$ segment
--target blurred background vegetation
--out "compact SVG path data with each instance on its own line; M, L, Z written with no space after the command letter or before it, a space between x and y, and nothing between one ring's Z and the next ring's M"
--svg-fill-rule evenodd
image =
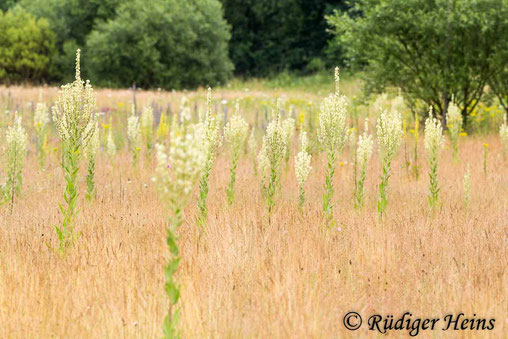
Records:
M433 105L438 114L444 118L449 101L453 100L459 104L466 120L483 101L490 105L495 103L506 111L508 87L508 0L195 0L0 0L0 84L60 84L72 80L76 48L82 48L82 73L97 87L125 88L136 84L137 88L192 89L202 86L223 86L242 87L241 81L262 82L268 87L307 87L312 90L330 85L330 69L336 65L363 82L366 95L385 92L394 89L401 94L414 112Z

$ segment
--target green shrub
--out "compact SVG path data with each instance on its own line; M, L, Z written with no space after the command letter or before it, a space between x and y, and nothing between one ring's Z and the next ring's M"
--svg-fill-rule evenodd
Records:
M44 18L48 20L51 28L56 36L56 44L58 52L52 59L52 69L51 80L67 83L74 80L73 74L75 53L77 49L83 47L87 37L97 23L100 21L111 19L115 17L115 11L119 4L131 0L20 0L20 4L29 12L37 18ZM86 63L83 66L83 74L87 77Z
M0 82L14 82L25 81L40 82L45 79L49 73L49 69L51 58L55 50L55 37L49 26L48 20L42 19L37 20L30 14L20 7L10 10L5 13L0 12Z
M143 88L154 87L177 89L187 87L196 87L200 85L212 85L226 81L233 67L227 55L227 44L230 37L229 28L222 16L222 9L218 0L191 0L187 1L171 0L155 0L148 5L145 1L134 0L119 6L116 19L98 25L87 39L87 56L90 76L95 82L104 86L119 87L127 87L135 83Z

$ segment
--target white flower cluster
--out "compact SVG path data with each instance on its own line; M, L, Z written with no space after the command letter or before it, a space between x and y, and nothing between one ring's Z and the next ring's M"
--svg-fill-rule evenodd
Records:
M153 110L151 106L145 106L142 111L141 118L140 122L141 128L152 129L153 127L154 117Z
M255 155L257 152L257 143L254 132L254 128L253 128L250 135L248 142L248 146L251 153Z
M204 117L200 122L197 127L198 130L202 131L203 135L202 134L203 141L201 146L205 155L206 153L206 164L204 168L209 170L213 164L218 149L222 143L222 139L220 131L220 124L216 116L212 115L212 109L211 88L208 88L206 113Z
M404 100L404 99L400 93L393 99L393 100L391 104L391 110L399 112L404 112L406 108L406 106Z
M88 158L94 157L97 153L97 152L100 147L100 135L98 122L96 122L94 126L90 140L86 148L85 149L85 153Z
M307 151L308 145L308 141L306 132L302 132L300 135L300 149L299 153L295 157L295 174L299 185L302 186L304 185L307 179L311 169L311 155Z
M448 107L447 114L447 122L449 131L453 138L457 138L460 132L462 125L463 121L461 113L459 108L455 103L451 102Z
M49 112L45 103L37 103L35 112L34 117L34 126L36 130L41 131L45 129L47 124L48 124L50 119L49 114Z
M357 153L357 159L358 165L361 169L367 164L372 154L373 148L373 136L368 133L368 119L365 120L365 125L363 134L359 136L358 142Z
M507 117L505 114L503 124L501 125L499 134L503 143L504 144L508 143L508 128Z
M383 159L390 160L394 157L401 143L403 131L402 128L402 115L395 111L389 111L383 110L380 115L377 122L377 134L379 151Z
M117 149L113 138L112 131L112 127L110 127L108 134L108 136L106 142L106 150L109 156L112 158L115 156Z
M433 156L437 156L444 146L444 137L440 121L433 116L433 112L431 107L428 118L425 123L425 135L424 144L425 148L429 154L429 155Z
M286 132L284 128L283 123L281 119L280 110L275 115L274 119L268 124L267 128L266 133L263 139L263 149L265 149L267 159L270 167L274 169L278 169L286 151L286 143L287 141L286 136Z
M282 124L284 135L285 141L286 139L286 144L289 147L291 139L295 130L295 120L292 118L285 118L287 119L283 120Z
M13 157L15 164L9 164L9 166L15 166L15 168L20 168L23 161L23 156L18 156L25 153L27 149L27 135L22 125L22 117L17 117L13 125L8 127L6 134L7 151L9 156L14 155L18 155Z
M130 146L132 151L138 151L140 147L140 130L139 117L133 114L128 118L127 125L127 134Z
M141 132L145 141L147 145L147 147L151 147L151 144L153 136L153 131L154 117L153 110L151 106L145 106L142 111L140 120L140 124Z
M249 128L248 124L242 117L238 115L234 115L231 119L226 125L224 129L224 133L225 139L234 154L237 154L241 149L241 148L245 143L247 137L248 129Z
M55 105L52 109L53 113L53 119L62 141L78 147L82 146L86 146L92 135L91 134L93 130L90 125L94 123L94 112L96 105L92 87L89 81L84 82L80 77L80 51L78 48L76 58L76 77L74 82L61 87L58 99Z
M190 122L191 118L191 111L189 106L188 99L185 95L181 99L180 110L179 119L179 123L184 124Z
M269 168L270 164L267 153L267 147L265 138L263 138L262 145L257 158L258 162L258 166L259 172L263 175L265 175Z
M181 207L190 193L203 167L205 159L205 155L201 144L203 140L201 127L197 125L189 125L186 130L173 123L173 127L170 133L170 148L167 154L164 146L160 144L156 144L156 153L157 165L155 171L156 175L153 179L161 196L170 204L179 204Z
M326 150L333 153L342 152L346 141L348 128L346 119L347 115L347 98L339 93L339 82L338 69L336 69L336 92L325 99L321 106L321 111L319 118L318 140L324 146Z

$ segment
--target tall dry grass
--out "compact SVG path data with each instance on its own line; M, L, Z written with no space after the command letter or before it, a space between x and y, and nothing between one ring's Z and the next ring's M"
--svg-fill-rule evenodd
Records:
M422 332L423 336L503 337L508 331L508 248L508 165L502 160L499 136L472 137L460 140L460 163L452 162L450 150L445 150L439 169L441 210L429 215L427 168L422 158L422 174L417 182L409 177L403 167L403 151L394 162L388 208L382 222L378 218L376 204L380 170L378 154L370 161L365 188L365 208L358 210L353 209L354 180L352 167L345 153L335 176L335 215L339 221L338 228L323 233L322 199L325 157L314 155L311 174L306 186L307 201L302 214L298 214L298 186L292 170L283 168L282 189L270 219L266 217L258 177L253 176L252 162L244 156L238 165L235 204L228 207L226 193L229 176L229 159L224 151L219 157L210 179L209 210L206 232L200 236L195 221L196 207L194 201L186 210L180 238L182 262L178 277L181 284L183 313L182 326L184 337L205 337L312 338L374 335L363 326L358 332L348 332L341 323L345 312L355 310L365 318L375 313L400 315L406 310L419 317L442 317L451 312L496 319L494 331ZM21 338L67 337L72 338L160 338L162 322L168 303L163 288L167 248L165 242L166 212L162 209L151 181L154 164L141 157L138 171L132 168L130 156L124 147L112 166L105 154L98 157L96 167L97 200L91 203L85 201L83 179L76 228L82 235L64 258L51 248L59 244L53 227L62 219L58 209L64 183L57 153L50 153L46 171L38 170L36 155L31 151L25 166L22 193L11 213L5 206L0 209L0 331L2 337ZM472 193L469 210L465 206L462 180L467 162L471 165ZM482 173L482 142L489 142L488 177ZM390 333L397 336L408 336L406 331ZM99 105L108 94L100 92Z

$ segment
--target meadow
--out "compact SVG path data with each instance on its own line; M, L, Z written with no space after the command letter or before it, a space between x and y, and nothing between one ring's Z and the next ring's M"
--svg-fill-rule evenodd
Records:
M461 132L458 141L458 156L454 158L448 132L438 159L439 199L429 207L429 170L424 139L424 123L416 140L414 121L407 108L400 108L403 121L398 151L393 156L386 209L379 213L379 183L383 171L375 125L382 108L391 109L396 105L396 93L366 102L360 100L361 84L353 78L341 83L341 93L348 99L346 124L331 179L333 203L324 211L323 197L328 158L319 135L321 104L334 89L331 76L328 87L313 92L301 87L282 89L255 83L238 83L213 90L209 113L214 116L219 134L236 113L245 119L257 147L253 150L245 133L241 139L233 202L227 200L233 149L227 138L218 144L208 180L207 215L203 220L198 204L202 191L195 177L185 201L181 226L177 229L180 263L174 277L180 287L181 318L178 325L183 337L277 338L372 337L365 324L355 333L344 328L343 315L354 310L366 318L373 314L402 315L406 310L419 317L441 317L462 312L469 318L496 318L492 331L424 332L423 336L501 337L508 332L508 249L508 165L499 133L503 112L481 105L473 118L471 133ZM94 89L100 136L95 160L94 195L87 200L87 157L80 158L77 186L77 212L73 219L77 236L62 249L55 225L62 225L63 193L67 186L61 166L63 149L53 122L49 122L48 139L42 144L46 157L42 167L39 161L33 120L38 101L52 108L59 95L57 87L0 87L1 147L7 155L5 131L15 120L15 115L22 116L28 139L20 192L7 197L0 209L0 334L10 338L67 337L77 338L106 337L139 338L160 337L169 302L164 286L168 281L165 265L171 260L166 239L173 215L160 192L159 149L148 150L143 139L133 149L129 141L128 122L134 100L136 116L149 106L154 116L150 132L154 142L168 144L173 121L186 113L194 123L207 116L207 91L203 90L180 92ZM264 135L274 120L273 111L293 120L294 128L284 149L290 157L278 159L280 176L273 181L272 204L266 202L270 184L262 188L258 157ZM365 117L374 141L372 156L365 163L364 199L356 206L358 176L357 137L363 133ZM294 157L300 152L299 141L302 130L308 133L311 170L303 185L305 200L301 203ZM108 137L110 132L117 152L108 152ZM409 331L391 331L392 337L407 336ZM7 161L2 161L2 181L6 180ZM161 115L168 125L161 128ZM168 163L168 172L176 170Z

